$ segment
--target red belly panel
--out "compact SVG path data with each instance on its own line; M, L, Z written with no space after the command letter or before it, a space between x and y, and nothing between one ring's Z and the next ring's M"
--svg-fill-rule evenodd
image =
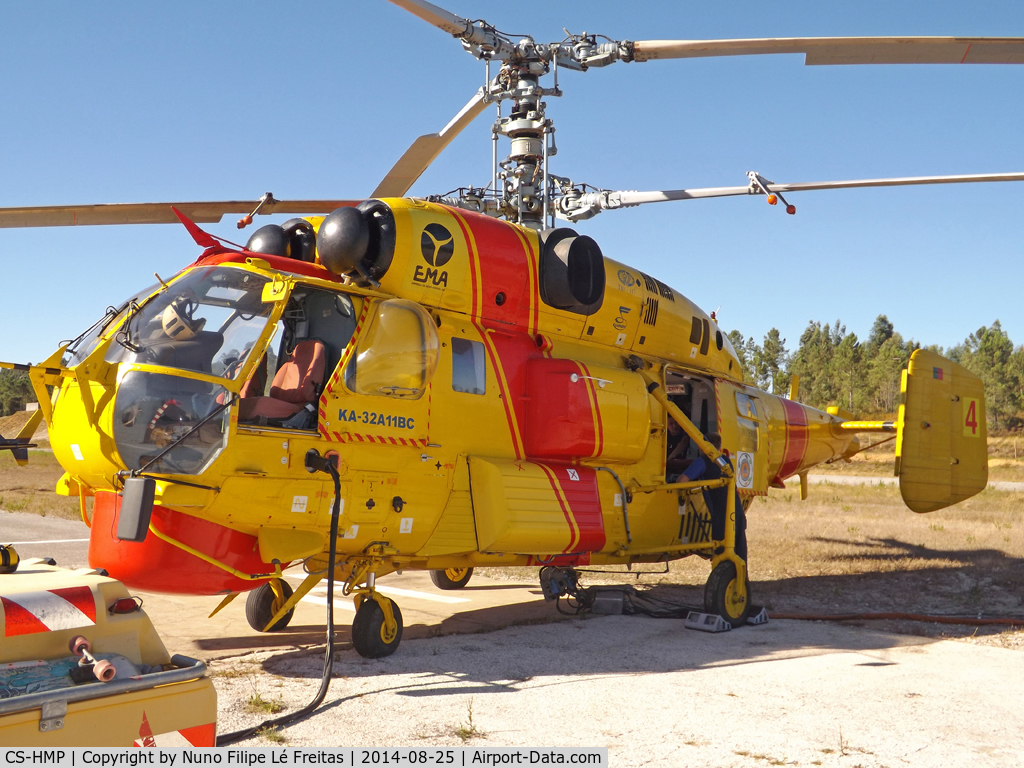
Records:
M141 543L121 541L116 538L117 514L120 497L112 492L96 493L89 547L89 565L94 568L101 568L130 588L158 592L203 595L221 594L230 591L245 591L260 585L262 581L243 580L159 538L151 532ZM240 571L247 573L268 573L274 570L273 565L263 562L259 556L256 537L161 506L154 506L152 523L161 532Z

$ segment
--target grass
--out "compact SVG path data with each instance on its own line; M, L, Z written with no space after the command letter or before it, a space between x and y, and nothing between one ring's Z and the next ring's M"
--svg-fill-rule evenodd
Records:
M916 515L905 508L896 485L848 485L811 485L809 499L802 502L792 488L775 490L755 501L747 516L753 601L775 612L837 612L895 611L1020 617L1024 612L1019 595L1024 594L1024 493L988 489L956 506L925 515ZM30 451L30 465L19 469L8 452L0 452L0 509L79 519L78 499L58 496L52 491L63 470L48 451ZM700 602L709 567L704 560L692 557L672 562L667 573L644 575L641 583L677 588L687 601ZM1018 447L1018 459L1013 458L1013 437L990 439L992 478L1024 480L1024 437ZM856 456L852 464L821 467L821 472L891 475L891 446ZM660 565L636 565L631 573L584 574L584 584L637 582L637 571L659 571ZM538 577L535 568L480 569L483 576L532 582ZM1024 647L1024 632L1010 632L1005 628L985 628L978 636L1000 634L1010 647ZM935 625L887 626L891 630L935 634ZM943 628L950 636L969 636L974 629L950 625Z
M275 727L265 727L260 729L256 732L256 736L260 737L270 742L277 744L282 744L286 742L286 740L280 729Z
M258 713L275 714L283 711L284 707L280 700L268 700L263 698L257 687L257 676L249 674L249 684L252 691L245 706L245 711L249 713L258 714Z
M475 737L483 737L479 731L473 720L473 699L471 696L468 703L468 721L459 725L454 730L455 735L459 737L464 743Z
M253 693L249 698L245 706L245 711L249 713L260 713L275 714L281 712L284 708L280 701L268 700L264 699L260 693Z
M832 474L889 477L893 476L895 448L895 440L855 455L849 463L841 461L831 464L820 465L812 470L812 474ZM989 480L1024 482L1024 436L1016 437L1011 435L990 437L988 443L989 465ZM862 446L867 443L862 434Z
M0 451L0 510L12 512L24 512L67 519L80 519L79 499L56 495L54 489L64 470L49 451L29 450L29 464L25 467L18 467L9 451ZM92 500L87 501L91 510Z

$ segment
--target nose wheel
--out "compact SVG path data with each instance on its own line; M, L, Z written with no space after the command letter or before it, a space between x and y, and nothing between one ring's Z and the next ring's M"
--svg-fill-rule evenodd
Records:
M269 582L265 583L248 594L245 611L247 621L252 628L259 632L270 632L283 630L289 623L294 613L294 608L287 613L272 626L267 626L279 610L293 593L291 586L283 579L274 579Z
M382 658L393 654L398 647L402 636L403 626L402 614L396 603L373 591L370 595L356 594L357 610L351 629L353 646L359 655L368 658Z
M465 587L468 583L473 573L473 568L450 568L443 570L430 570L430 577L433 583L438 589L445 590L457 590Z

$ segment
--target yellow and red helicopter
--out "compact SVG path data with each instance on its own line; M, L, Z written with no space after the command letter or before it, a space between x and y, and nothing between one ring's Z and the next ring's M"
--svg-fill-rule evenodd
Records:
M352 641L363 656L387 656L399 645L403 622L397 605L376 590L376 578L401 569L430 569L438 586L458 589L477 566L573 566L663 562L697 553L712 561L704 608L737 626L751 611L743 514L754 498L797 477L805 496L808 470L860 451L858 432L895 432L901 493L911 510L928 513L972 496L987 484L984 389L976 376L931 351L917 350L904 374L897 421L863 422L835 407L824 412L743 384L737 355L713 318L676 290L638 269L606 257L593 239L565 226L607 210L652 202L732 195L761 195L795 213L782 194L815 189L1024 179L1024 173L777 184L751 172L746 186L646 192L597 190L548 172L552 126L542 99L560 94L557 69L587 70L623 61L804 51L808 63L1024 63L1024 39L948 38L824 38L708 41L606 41L584 33L550 45L509 37L483 22L469 22L422 0L391 0L461 40L488 68L487 83L442 131L418 138L368 199L236 202L76 206L0 209L0 226L182 222L203 251L192 264L122 304L38 366L2 365L29 371L41 408L19 436L3 443L21 462L38 421L45 418L55 455L65 470L57 492L79 497L91 533L89 562L136 589L232 597L248 590L247 618L258 631L285 627L298 600L327 575L333 547L342 559L335 572L358 602ZM489 104L499 105L495 134L510 138L510 155L493 166L492 186L424 200L404 196L426 167ZM302 214L282 225L260 227L243 248L199 228L235 211L246 227L258 213ZM300 562L309 575L293 593L282 570Z

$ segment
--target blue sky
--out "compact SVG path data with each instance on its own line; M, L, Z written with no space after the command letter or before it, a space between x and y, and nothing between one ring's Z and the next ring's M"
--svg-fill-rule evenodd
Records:
M383 0L286 3L232 2L2 4L0 13L0 206L255 198L270 189L279 199L361 197L370 192L415 136L441 128L482 83L484 68L447 35ZM552 172L609 189L650 189L743 184L749 169L779 182L1024 170L1024 66L898 66L804 67L801 55L627 64L562 76L563 99L547 99L558 133ZM809 320L841 321L863 338L880 312L908 337L949 347L998 317L1016 343L1024 342L1024 302L1019 301L1024 183L816 192L793 195L794 218L754 197L668 203L604 214L576 228L596 238L607 254L661 278L710 311L721 305L721 325L759 338L776 325L793 346ZM625 39L857 35L957 35L1024 36L1024 4L1017 2L599 2L593 3L448 1L448 10L545 41L561 40L563 27ZM198 249L180 226L0 229L0 360L37 361L128 295L194 260ZM489 180L489 112L456 140L411 191L423 195ZM229 238L241 238L231 216L209 230Z

